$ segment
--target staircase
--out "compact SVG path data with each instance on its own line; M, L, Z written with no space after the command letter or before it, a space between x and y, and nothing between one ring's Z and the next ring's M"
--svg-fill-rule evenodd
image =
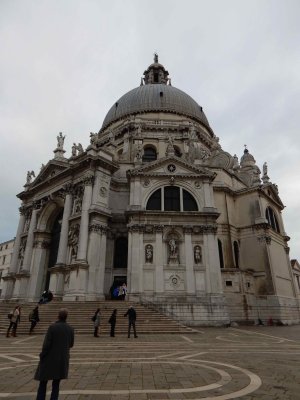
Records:
M113 310L117 308L117 321L115 331L115 335L127 335L128 322L128 318L124 316L130 304L125 301L105 301L71 302L51 301L53 302L43 305L39 305L39 313L40 321L34 329L34 334L44 334L50 324L57 320L58 310L61 308L67 308L69 312L68 319L68 323L74 327L76 334L93 334L93 323L91 319L96 309L100 308L101 317L100 330L100 335L109 335L110 329L109 318ZM133 304L137 314L136 328L138 335L143 334L161 334L188 333L193 331L193 330L156 311L147 308L140 304ZM34 303L19 303L21 306L21 322L18 326L17 331L17 335L21 335L28 334L31 323L28 320L29 314L37 304ZM9 324L9 320L6 315L18 304L14 302L0 302L0 334L5 334Z

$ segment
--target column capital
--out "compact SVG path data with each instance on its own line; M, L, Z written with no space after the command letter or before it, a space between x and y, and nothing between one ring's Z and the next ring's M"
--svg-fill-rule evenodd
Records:
M83 176L82 183L85 185L83 186L88 186L93 185L94 181L94 176L92 175L88 175L84 177Z
M19 207L19 211L21 216L25 216L26 214L26 207L23 205Z
M48 249L50 246L50 242L51 244L50 240L40 239L36 239L33 244L33 247L43 249Z
M189 225L185 225L187 226L183 226L183 232L186 234L192 234L193 232L193 226Z
M164 229L164 225L154 225L154 228L155 232L159 232L162 233Z
M73 194L74 190L74 185L71 183L65 183L67 184L63 185L63 190L65 193L66 194Z
M100 224L99 224L93 223L95 224L90 224L89 226L89 230L90 232L94 232L98 233L102 235L102 234L106 234L109 229L107 226Z

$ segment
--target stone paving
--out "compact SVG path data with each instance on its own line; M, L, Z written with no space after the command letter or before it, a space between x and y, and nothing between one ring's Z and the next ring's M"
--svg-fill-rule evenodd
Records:
M300 400L300 326L285 327L207 328L196 330L190 334L156 335L141 335L136 339L122 336L111 338L100 334L100 338L89 336L75 336L75 345L71 352L69 379L62 381L60 399L77 400L89 399L102 400L127 400L208 399L224 400L229 399ZM34 400L38 383L33 378L44 336L21 336L14 338L7 338L1 332L0 343L0 398Z

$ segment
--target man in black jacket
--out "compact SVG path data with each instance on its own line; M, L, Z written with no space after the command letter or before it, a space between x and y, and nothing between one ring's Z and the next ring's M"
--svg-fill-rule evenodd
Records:
M72 327L66 323L68 312L66 309L60 309L58 316L58 321L50 326L45 337L41 353L40 354L40 361L35 374L34 379L40 381L36 400L45 400L48 380L52 380L52 391L50 400L58 400L60 379L68 379L69 359L69 352L74 343L74 331Z
M136 312L132 306L130 306L128 310L124 315L124 317L128 316L128 338L130 338L130 334L131 326L133 326L134 336L136 338L137 338L135 322L136 322Z

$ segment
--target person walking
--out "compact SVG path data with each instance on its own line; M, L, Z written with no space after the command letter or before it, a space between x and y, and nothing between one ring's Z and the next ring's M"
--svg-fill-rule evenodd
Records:
M70 348L72 348L74 344L74 329L66 322L68 314L67 309L61 309L58 314L58 321L55 323L49 326L47 333L45 337L40 355L40 360L36 371L34 377L35 380L40 381L37 393L36 400L45 400L48 380L52 380L52 390L50 400L58 400L60 380L68 378Z
M30 331L29 329L29 334L32 334L33 331L38 322L40 321L39 316L39 308L37 305L31 312L29 315L29 321L31 322Z
M111 337L115 337L115 329L116 321L117 309L114 309L112 314L109 320L110 325L111 323L110 335Z
M15 337L16 337L16 333L18 324L20 322L21 312L21 307L19 306L15 306L15 309L10 313L11 315L10 322L9 326L7 330L6 337L9 337L10 335L10 331L12 328L12 336Z
M131 325L133 328L134 334L134 338L137 338L136 329L136 324L135 326L136 320L136 313L135 309L131 306L130 306L127 311L124 315L124 317L128 316L128 338L130 338Z
M92 316L92 320L94 323L94 337L99 337L99 333L100 319L101 314L100 313L100 308L98 308L95 313L93 317Z

